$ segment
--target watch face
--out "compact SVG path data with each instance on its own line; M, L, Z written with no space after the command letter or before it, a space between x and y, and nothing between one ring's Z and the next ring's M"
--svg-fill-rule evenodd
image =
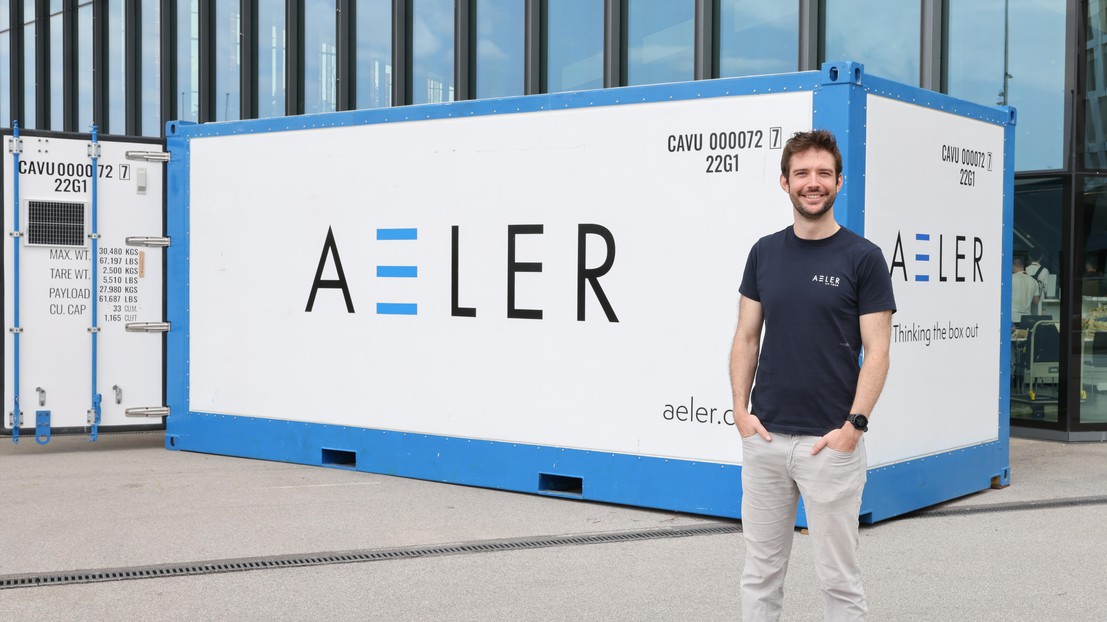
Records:
M863 431L867 430L867 425L868 421L866 416L861 414L851 415L850 419L853 426L857 429Z

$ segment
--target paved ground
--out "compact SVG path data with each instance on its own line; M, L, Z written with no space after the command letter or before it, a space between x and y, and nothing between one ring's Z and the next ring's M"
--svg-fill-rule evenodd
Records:
M737 580L743 548L737 522L695 516L401 479L339 470L166 451L158 433L104 436L94 445L78 437L57 437L46 447L0 439L0 509L5 536L0 547L0 620L738 620ZM862 552L873 620L1103 620L1107 615L1107 444L1068 444L1012 440L1012 487L979 493L930 510L862 529ZM142 567L194 568L219 559L241 564L247 558L270 569L5 589L17 576ZM788 583L785 620L821 620L821 605L806 537L798 535ZM277 568L274 556L302 557L323 552L350 551L367 558L395 549L394 559ZM562 537L583 535L609 543L570 543ZM429 550L444 544L460 545L451 555Z

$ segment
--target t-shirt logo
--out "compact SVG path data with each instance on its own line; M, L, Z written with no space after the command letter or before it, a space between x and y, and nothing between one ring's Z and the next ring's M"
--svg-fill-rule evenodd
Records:
M814 282L821 283L825 285L835 287L839 287L840 281L840 277L825 275L814 275L811 280Z

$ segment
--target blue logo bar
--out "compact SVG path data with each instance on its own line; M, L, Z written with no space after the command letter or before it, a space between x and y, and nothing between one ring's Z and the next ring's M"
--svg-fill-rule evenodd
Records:
M379 228L376 232L378 242L384 240L417 240L417 228Z
M376 276L380 278L418 278L418 270L417 266L377 266Z
M930 236L929 234L917 233L915 237L916 241L928 241L930 240Z
M929 280L929 275L916 275L914 279L918 282L928 282Z
M417 309L418 305L415 303L377 303L377 315L417 315Z
M916 254L915 256L915 260L918 261L929 261L930 257L928 254Z

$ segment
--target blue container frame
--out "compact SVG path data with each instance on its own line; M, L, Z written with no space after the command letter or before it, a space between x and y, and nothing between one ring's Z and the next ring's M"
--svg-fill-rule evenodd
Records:
M173 414L167 420L166 448L338 468L420 479L733 518L741 518L741 466L525 444L199 412L189 410L189 185L190 139L206 137L564 109L789 92L812 92L812 124L835 132L839 139L847 183L836 202L838 221L862 235L864 231L866 96L870 93L1004 126L1003 266L1011 262L1014 177L1014 112L1012 108L983 106L868 75L858 63L840 62L826 64L821 71L505 98L198 125L179 121L166 124L167 148L172 156L167 166L167 231L174 243L167 251L167 318L173 327L167 336L167 401ZM997 440L869 470L860 519L869 524L988 488L1009 484L1009 349L1006 333L1001 336ZM1010 301L1010 274L1003 274L1002 300ZM1009 326L1009 304L1003 304L1001 327ZM806 523L801 507L798 524Z

